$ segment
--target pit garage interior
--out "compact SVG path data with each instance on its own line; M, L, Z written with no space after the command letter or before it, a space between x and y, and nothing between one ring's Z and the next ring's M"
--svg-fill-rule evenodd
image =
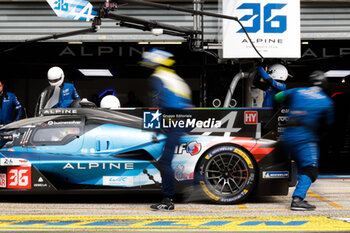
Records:
M49 68L56 65L61 67L65 73L65 81L74 83L80 96L98 104L102 95L115 92L123 107L148 107L147 79L152 72L138 65L142 52L154 48L164 49L175 54L177 73L187 81L193 91L193 101L196 107L213 107L213 99L223 100L234 75L241 70L253 72L260 59L252 59L220 60L220 20L213 17L203 16L203 35L201 42L205 51L193 48L184 38L165 35L155 36L150 32L124 27L111 20L103 20L101 28L97 33L80 35L34 43L24 44L26 40L53 34L72 31L89 27L92 23L66 20L57 17L44 0L30 1L10 1L0 0L0 39L1 79L6 81L8 91L15 93L25 109L26 117L34 116L35 104L40 93L48 84L46 75ZM333 73L329 80L329 95L333 97L336 115L336 125L332 129L331 136L322 139L320 169L322 174L350 174L348 167L350 159L350 1L325 1L301 0L301 59L283 60L292 76L287 83L288 88L305 85L309 73L315 70L329 71ZM174 25L194 28L193 15L180 12L143 6L122 5L116 10L121 14L138 17ZM172 5L191 9L195 7L208 12L218 13L219 3L215 0L195 2L183 0L166 2ZM241 80L233 96L237 101L236 107L244 107L249 105L244 92L247 81ZM106 76L89 75L83 74L82 69L103 69L109 72ZM104 1L91 1L95 7L102 6Z

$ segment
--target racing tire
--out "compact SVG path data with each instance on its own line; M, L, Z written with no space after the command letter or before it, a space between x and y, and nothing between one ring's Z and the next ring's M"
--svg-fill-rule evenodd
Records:
M214 147L205 153L199 162L198 170L196 179L196 183L199 184L201 191L206 198L215 203L222 204L231 204L240 203L249 196L252 192L256 183L257 178L256 165L250 154L237 147L229 145L222 145L224 146Z

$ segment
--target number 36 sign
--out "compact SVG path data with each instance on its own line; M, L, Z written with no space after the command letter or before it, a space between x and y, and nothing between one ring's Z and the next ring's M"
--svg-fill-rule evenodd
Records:
M222 3L223 14L238 17L261 55L266 58L300 58L300 0L223 0ZM223 58L258 58L259 56L255 51L252 46L240 25L235 21L223 19Z
M17 166L19 167L8 167L7 173L8 181L7 179L8 188L11 189L31 189L31 167L23 167Z

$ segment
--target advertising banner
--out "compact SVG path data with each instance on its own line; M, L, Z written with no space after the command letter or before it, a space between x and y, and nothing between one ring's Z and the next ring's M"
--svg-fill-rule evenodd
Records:
M222 4L223 14L232 16L236 16L243 25L250 37L253 43L261 55L265 58L300 58L300 0L222 0ZM260 57L254 49L244 31L238 22L231 20L223 19L223 58L258 58Z
M263 136L272 130L277 130L277 116L272 115L275 114L272 109L254 108L210 109L202 108L190 109L186 114L169 114L162 111L162 109L142 109L142 128L146 130L167 130L173 127L177 127L187 129L187 133L193 135L229 136L234 137L256 137ZM138 111L128 111L128 113L139 115Z

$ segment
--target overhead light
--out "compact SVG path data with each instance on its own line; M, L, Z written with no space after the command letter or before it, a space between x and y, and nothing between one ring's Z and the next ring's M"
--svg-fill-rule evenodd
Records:
M345 77L343 77L341 82L344 83L345 83Z
M154 41L150 42L138 42L138 44L182 44L182 42L180 41Z
M83 44L83 42L81 41L69 41L68 44Z
M96 76L109 77L113 77L113 74L107 69L77 69L85 76Z
M301 43L301 44L306 45L310 44L309 43L308 41L304 41L302 42Z
M180 41L162 41L164 42L160 41L158 42L156 41L152 42L149 43L151 44L182 44L182 42Z
M330 70L328 71L324 74L328 77L345 77L349 75L350 75L350 70Z
M100 35L99 37L98 35L98 40L106 40L107 38L107 36L105 35Z

